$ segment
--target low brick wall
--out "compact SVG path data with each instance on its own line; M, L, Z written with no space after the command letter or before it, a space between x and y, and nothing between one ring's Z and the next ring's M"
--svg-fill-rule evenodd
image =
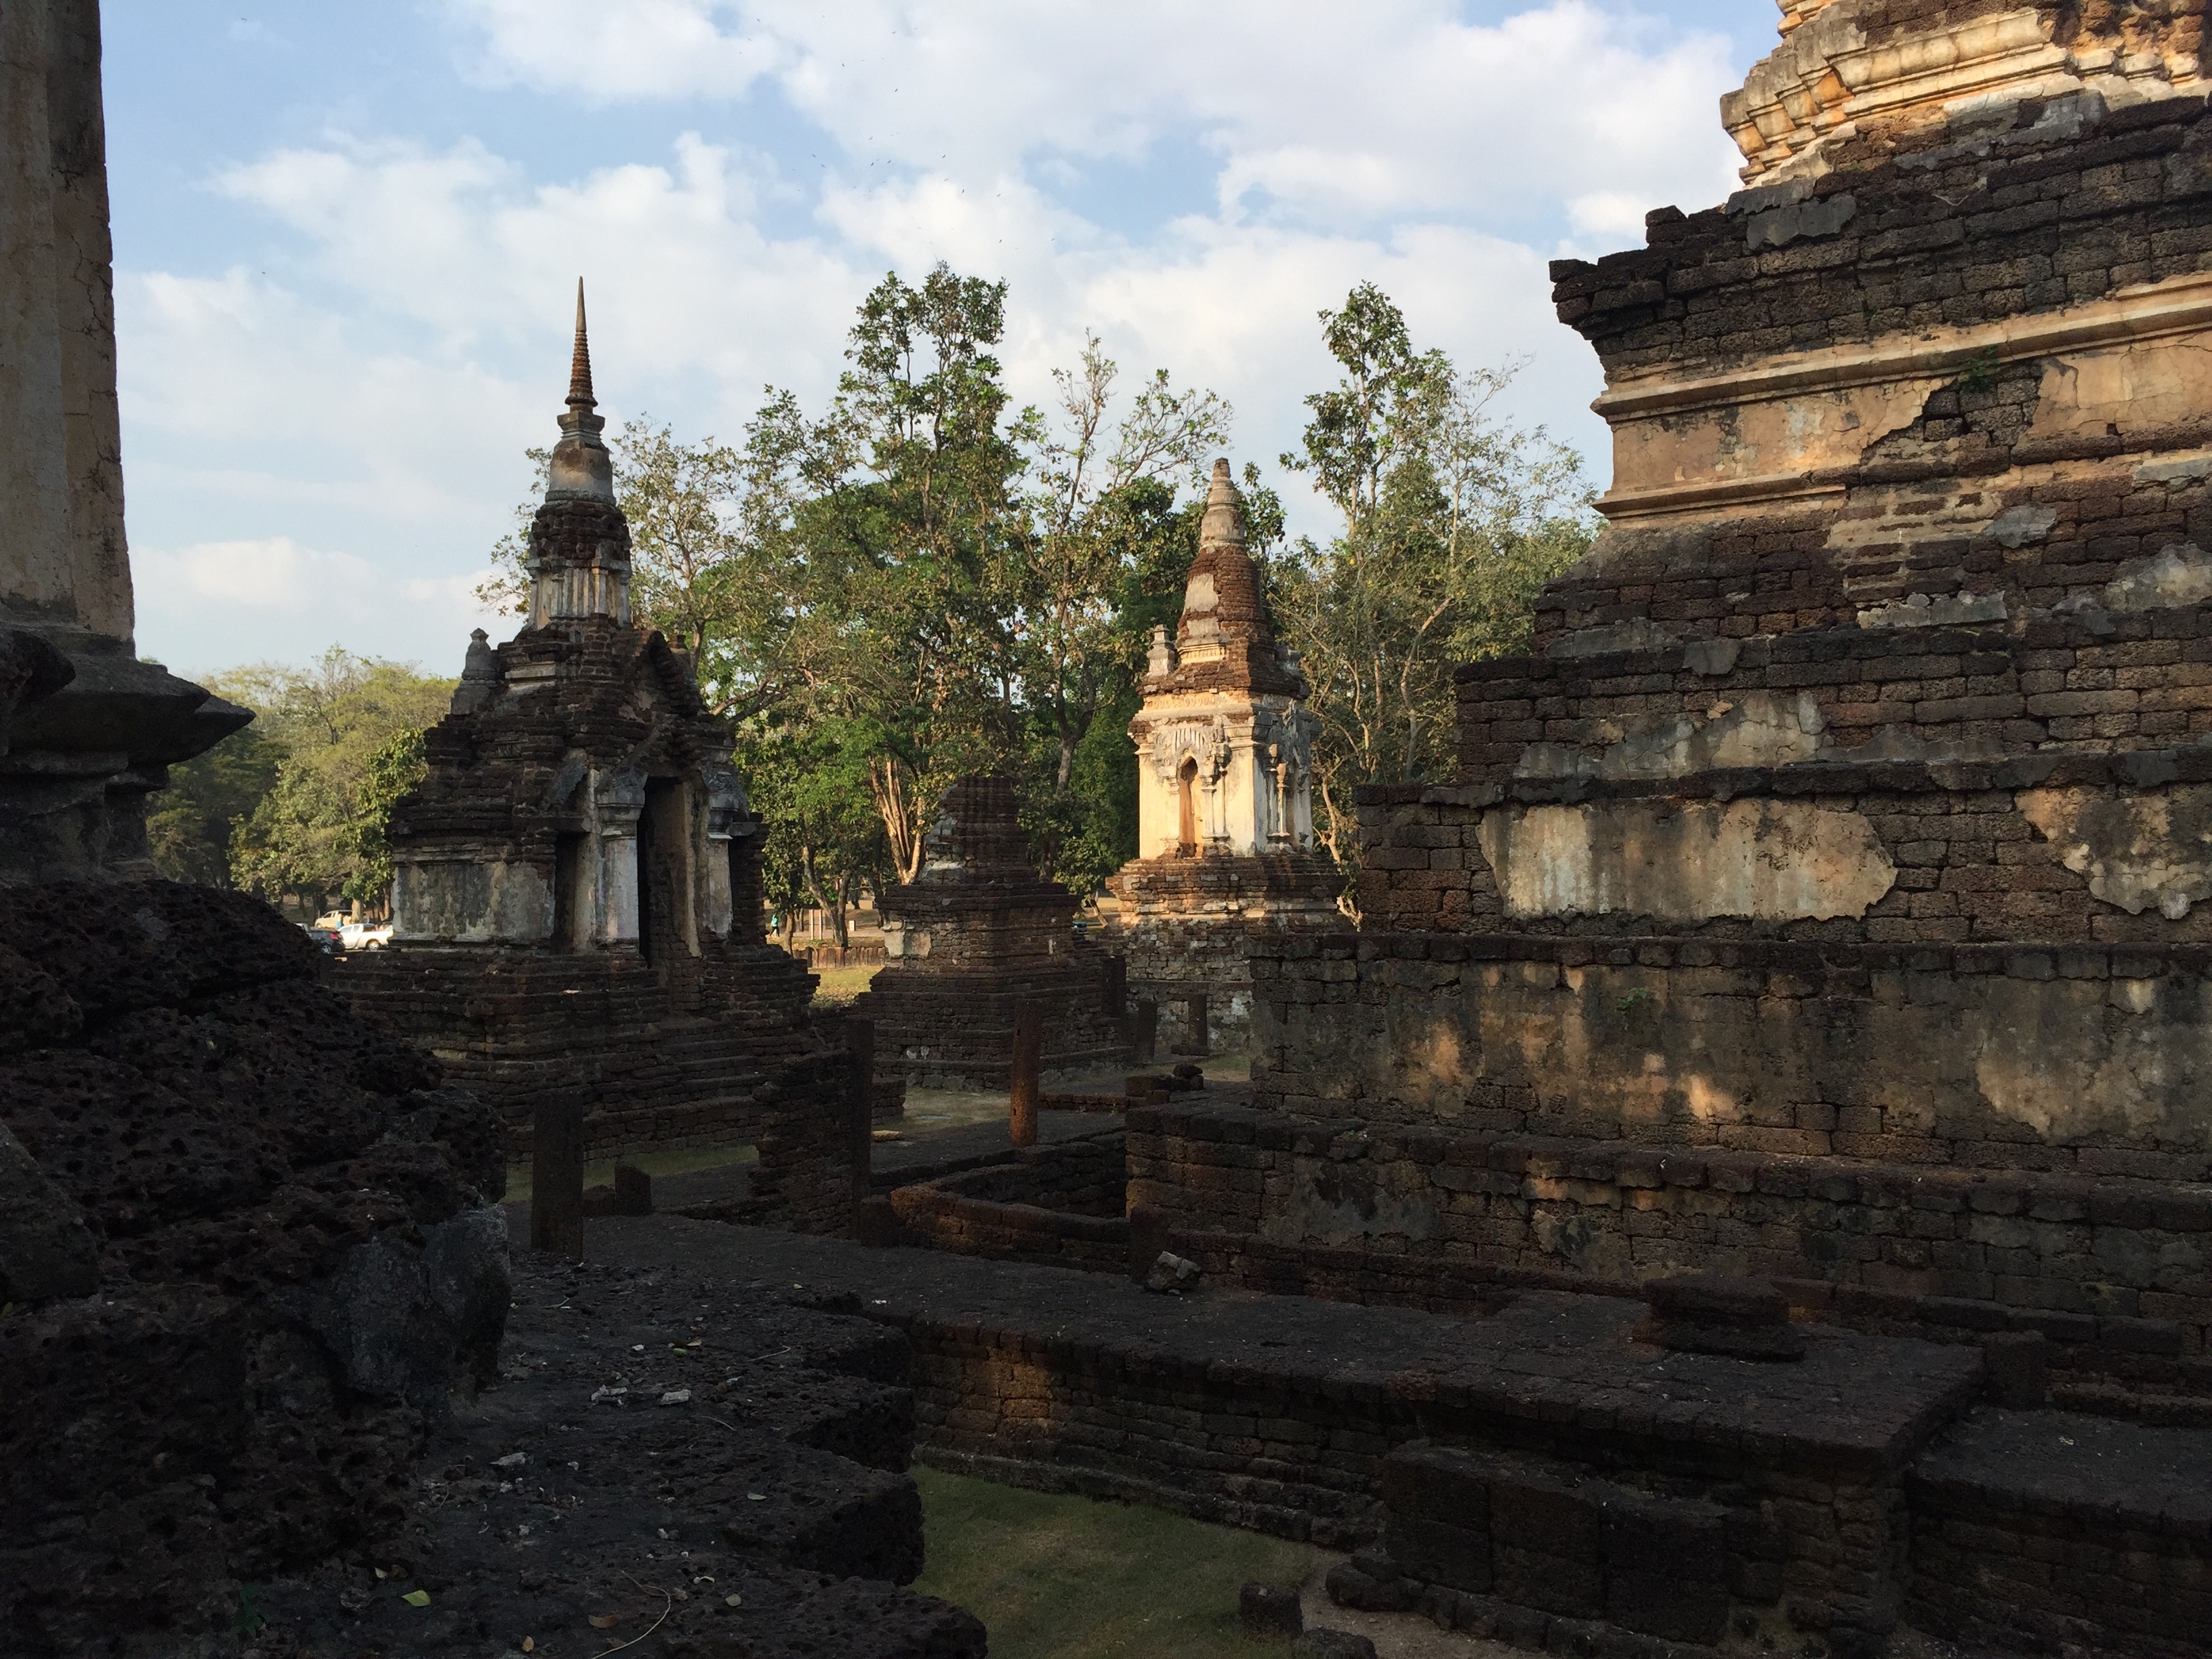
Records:
M957 1254L1113 1273L1127 1267L1129 1224L1124 1216L1124 1137L1112 1134L1022 1150L1015 1159L895 1189L889 1197L905 1242Z
M1826 1633L1837 1651L1873 1656L1895 1613L1906 1538L1902 1471L1931 1433L1969 1401L1980 1382L1978 1360L1919 1344L1833 1337L1813 1370L1726 1361L1673 1362L1667 1399L1623 1337L1642 1307L1601 1298L1547 1298L1458 1329L1494 1362L1398 1352L1391 1332L1376 1332L1357 1354L1320 1345L1282 1304L1250 1310L1272 1352L1226 1358L1236 1339L1166 1341L1149 1331L1104 1336L1073 1286L1042 1327L1008 1308L987 1320L886 1312L914 1340L920 1455L931 1464L1017 1484L1157 1503L1205 1519L1347 1549L1376 1540L1384 1525L1384 1461L1394 1447L1422 1439L1540 1469L1547 1489L1633 1489L1643 1504L1696 1510L1726 1532L1714 1559L1729 1611ZM1488 1586L1534 1609L1540 1644L1550 1613L1607 1619L1601 1583L1595 1604L1523 1583L1545 1554L1573 1555L1586 1515L1514 1539L1520 1570ZM1237 1316L1200 1304L1197 1316L1226 1328Z
M2051 1340L2062 1368L2125 1381L2132 1392L2212 1395L2206 1326L2212 1323L2212 1190L2045 1173L1868 1165L1853 1160L1284 1116L1264 1109L1177 1104L1132 1107L1127 1115L1129 1203L1162 1211L1176 1250L1198 1261L1212 1279L1271 1291L1477 1314L1514 1290L1547 1286L1631 1293L1637 1281L1693 1269L1742 1272L1778 1279L1802 1316L1970 1341L1990 1331L2034 1330Z
M1907 1484L1913 1524L1907 1614L1917 1628L1955 1641L2005 1651L2120 1652L2156 1659L2193 1659L2204 1652L2212 1587L2212 1435L2136 1428L2049 1413L1981 1413L1932 1451L1914 1470Z
M885 947L881 939L842 946L818 945L803 947L796 953L811 969L817 971L825 969L883 965L886 959Z

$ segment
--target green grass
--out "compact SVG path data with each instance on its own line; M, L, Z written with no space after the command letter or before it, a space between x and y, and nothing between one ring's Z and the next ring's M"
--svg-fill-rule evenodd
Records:
M1280 1659L1285 1649L1245 1640L1239 1629L1238 1591L1247 1579L1282 1584L1303 1582L1313 1570L1316 1553L1307 1546L1201 1522L1146 1506L1040 1493L915 1466L912 1470L924 1503L927 1565L915 1589L963 1605L987 1625L992 1659Z
M749 1143L733 1146L642 1152L625 1156L618 1161L631 1164L655 1177L684 1174L698 1170L757 1161L757 1149ZM510 1200L527 1200L532 1190L532 1167L526 1161L508 1167L506 1198ZM611 1184L616 1159L587 1163L585 1173L585 1185Z
M842 1006L850 1003L868 988L870 982L881 968L881 963L825 968L817 969L820 981L815 993L814 1002L824 1006Z

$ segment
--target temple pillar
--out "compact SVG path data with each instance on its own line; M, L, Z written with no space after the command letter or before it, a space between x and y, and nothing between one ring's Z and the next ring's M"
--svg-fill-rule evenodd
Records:
M0 533L0 882L153 875L144 828L144 796L166 781L165 766L203 751L252 716L135 655L131 578L124 536L97 0L13 0L0 9L0 495L8 509Z

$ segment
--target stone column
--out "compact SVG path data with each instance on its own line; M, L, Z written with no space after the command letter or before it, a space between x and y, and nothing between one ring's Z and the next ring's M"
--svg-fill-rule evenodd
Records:
M1013 1031L1010 1097L1010 1139L1013 1146L1033 1146L1037 1139L1041 1089L1043 1013L1042 1006L1031 1000L1017 1004Z
M9 0L0 9L0 497L8 508L0 532L0 633L36 635L68 672L46 673L0 716L0 881L149 876L143 796L166 781L165 766L204 750L251 715L134 656L132 599L123 520L97 0Z
M1158 1002L1151 998L1141 998L1135 1000L1133 1024L1132 1043L1135 1064L1150 1065L1155 1061L1158 1036Z
M851 1068L846 1109L854 1231L859 1232L860 1211L872 1196L873 1122L874 1023L866 1018L849 1018L845 1024L845 1046Z
M531 1211L532 1249L576 1261L582 1257L586 1103L580 1091L554 1091L541 1097L535 1112L532 1127L532 1175Z
M1185 1045L1176 1051L1188 1055L1202 1057L1209 1053L1209 995L1203 991L1189 994L1186 1002L1188 1030Z
M599 915L592 935L601 945L635 945L640 936L641 874L638 860L637 828L645 801L644 779L637 774L627 771L594 775L592 801L598 835L599 874L597 884Z

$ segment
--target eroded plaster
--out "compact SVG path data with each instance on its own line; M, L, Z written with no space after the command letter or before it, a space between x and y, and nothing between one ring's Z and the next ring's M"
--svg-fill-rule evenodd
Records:
M1509 915L1516 918L1625 914L1679 921L1701 921L1722 916L1774 920L1861 916L1893 885L1896 872L1871 823L1860 814L1794 801L1684 804L1613 803L1501 810L1485 816L1479 835Z

